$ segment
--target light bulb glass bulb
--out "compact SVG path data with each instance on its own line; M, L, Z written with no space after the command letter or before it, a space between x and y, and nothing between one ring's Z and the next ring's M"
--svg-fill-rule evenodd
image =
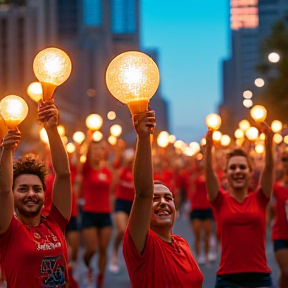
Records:
M168 146L169 144L169 133L166 131L161 131L158 136L157 139L157 143L160 147L164 148Z
M86 125L88 129L93 131L97 130L101 128L103 124L103 120L101 116L97 114L90 114L86 119Z
M116 117L116 113L113 111L109 111L107 114L108 121L109 120L114 120Z
M65 127L62 125L58 125L57 128L58 132L61 137L65 136Z
M273 137L273 141L277 144L280 144L283 140L283 136L280 134L276 133Z
M43 93L42 86L40 82L33 82L28 86L27 91L27 93L32 100L38 103L42 98L43 97Z
M72 66L71 61L68 55L63 51L59 49L54 47L50 47L43 50L38 53L35 58L33 64L33 69L36 77L40 82L49 83L58 86L65 82L71 74Z
M169 135L168 137L169 143L173 144L173 142L174 144L176 140L176 136L174 135Z
M220 141L221 137L222 137L222 133L219 131L214 131L212 135L212 139L215 141Z
M102 140L103 136L103 134L99 131L95 131L92 136L93 141L94 141L98 142Z
M209 114L206 118L206 125L207 127L212 129L215 130L219 129L219 128L221 125L222 121L220 116L216 114Z
M190 148L192 149L193 153L194 154L198 153L200 150L200 146L198 142L191 142L189 145Z
M110 131L111 135L116 136L114 137L119 137L122 133L122 127L118 124L114 124L116 125L113 125L110 127Z
M277 120L274 120L271 124L271 130L275 133L277 133L281 131L282 130L282 126L283 126L281 121Z
M239 127L243 132L244 130L244 132L250 128L250 124L248 120L244 119L240 121L239 123Z
M229 135L222 135L221 139L220 140L220 144L223 146L229 146L231 142L231 137L230 139Z
M109 90L112 95L121 102L128 104L129 107L132 113L137 113L144 112L147 108L149 100L153 97L158 88L160 79L158 67L152 59L147 55L141 52L135 51L129 51L121 54L114 58L109 65L106 72L106 83Z
M258 129L254 127L250 127L246 132L246 136L250 141L254 141L257 140L259 133Z
M14 95L8 95L2 99L0 103L0 107L1 113L6 123L9 130L13 130L17 129L17 127L26 117L28 113L28 106L24 99L18 96Z
M43 128L45 127L41 128L39 135L40 133L40 137L41 141L45 143L45 144L49 144L49 141L47 133L45 128Z
M116 145L117 141L117 138L115 136L111 135L108 137L108 142L111 143L109 144L113 146Z
M80 144L84 141L85 137L85 135L82 131L78 131L74 133L72 137L72 138L75 143Z
M264 146L262 144L258 144L255 146L255 150L257 154L263 154L265 149L264 150Z
M253 119L257 122L264 122L267 116L267 112L266 108L261 105L256 105L250 110L250 114Z
M234 134L234 135L236 139L243 138L244 137L244 133L243 130L239 129L237 129Z
M76 149L75 145L73 143L69 143L66 145L66 149L68 153L74 153Z

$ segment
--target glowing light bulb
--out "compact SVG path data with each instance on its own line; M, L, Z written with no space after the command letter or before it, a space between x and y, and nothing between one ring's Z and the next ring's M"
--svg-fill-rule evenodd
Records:
M206 125L207 127L212 129L215 130L219 129L220 126L222 121L220 116L216 114L209 114L206 118Z
M265 85L265 81L261 78L257 78L257 80L256 78L254 82L257 87L263 87Z
M176 136L174 135L169 135L168 137L169 143L173 144L173 142L174 144L176 140Z
M113 111L109 111L107 114L108 121L109 120L114 120L116 117L116 113Z
M280 144L283 140L283 136L280 134L276 133L273 137L273 141L277 144Z
M258 144L255 146L255 150L257 154L263 154L265 149L264 150L264 146L262 144Z
M116 125L113 125L110 127L110 131L111 135L116 136L114 137L119 137L122 133L122 127L118 124L114 124Z
M114 58L109 65L106 72L106 83L109 90L112 95L121 102L127 104L132 115L145 112L147 109L149 100L153 97L158 88L160 79L158 67L152 59L147 55L141 52L135 51L129 51L121 54Z
M199 152L200 151L200 147L199 143L195 142L191 142L189 145L190 148L192 149L193 155Z
M253 101L250 99L244 99L243 102L243 106L247 108L249 108L253 106Z
M252 91L248 90L247 90L243 92L243 96L245 99L249 99L252 98L253 94Z
M28 113L28 106L24 99L18 96L14 95L8 95L2 99L0 103L0 107L1 113L4 119L9 130L17 130L17 126L25 119Z
M271 130L275 133L277 133L281 131L283 126L281 121L278 120L274 120L271 124Z
M157 139L157 143L159 146L164 148L168 146L169 144L169 133L166 131L161 131L158 136Z
M43 100L46 101L52 98L54 92L57 87L63 83L69 78L72 68L71 60L67 54L63 51L59 49L54 47L50 47L43 50L38 53L34 59L33 68L36 78L41 82L43 90Z
M75 143L80 144L84 141L85 137L85 135L82 131L78 131L74 133L72 137L72 138Z
M244 130L244 132L250 128L250 124L248 120L244 119L243 120L239 122L239 127L243 132Z
M40 82L32 82L28 87L27 89L27 93L32 100L38 103L42 98L43 96L43 92L42 87Z
M261 105L256 105L250 110L250 114L253 119L257 122L264 122L267 116L267 112L266 108Z
M103 123L103 120L101 116L97 114L90 114L86 119L86 125L88 129L94 131L98 130L102 127Z
M117 138L115 136L111 135L108 137L108 142L111 143L109 144L113 146L116 145L117 141Z
M220 143L221 145L227 147L225 146L229 146L231 142L231 137L230 139L229 135L222 135L221 140L220 138Z
M206 138L205 137L201 139L200 143L202 146L206 145Z
M265 133L261 133L259 137L260 140L264 141L266 138L266 137Z
M185 147L185 144L182 140L178 140L174 143L174 147L178 149L181 149L184 145Z
M102 140L103 136L103 134L99 131L95 131L92 136L93 141L98 142Z
M75 152L76 148L74 144L72 143L68 143L66 146L66 148L67 152L71 154Z
M58 132L61 137L65 136L65 127L62 125L58 125L57 128Z
M39 131L41 141L46 144L49 144L49 141L47 133L45 128L43 128L45 127L41 128L40 133Z
M274 52L270 53L268 56L268 60L273 63L275 63L279 62L280 58L280 55L278 53Z
M237 129L234 134L234 135L236 139L243 138L244 137L244 133L243 130L239 129Z
M246 132L246 136L250 141L254 141L257 140L259 133L258 129L254 127L250 127Z
M220 141L221 137L222 137L222 133L219 131L214 131L212 137L213 140L216 141Z

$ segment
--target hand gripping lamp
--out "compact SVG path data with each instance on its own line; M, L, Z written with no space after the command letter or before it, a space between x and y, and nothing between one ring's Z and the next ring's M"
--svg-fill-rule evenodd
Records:
M2 99L0 103L0 107L1 113L5 121L9 131L17 130L18 129L18 125L25 119L28 113L28 106L24 99L18 96L14 95L8 95Z
M109 90L112 95L121 102L127 104L132 115L136 114L143 113L147 110L149 101L153 96L158 88L160 79L158 67L152 59L144 53L136 51L129 51L121 54L114 58L109 65L106 72L106 83Z
M71 60L65 52L57 48L51 47L43 50L38 53L35 58L33 64L33 69L36 77L41 83L43 91L43 100L44 102L53 98L53 95L56 88L67 80L70 75L72 68Z

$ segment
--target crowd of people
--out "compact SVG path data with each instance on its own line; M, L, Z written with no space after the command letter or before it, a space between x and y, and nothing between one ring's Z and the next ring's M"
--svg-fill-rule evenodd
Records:
M48 132L49 144L45 149L45 154L26 153L19 159L12 159L21 139L20 131L11 131L3 138L0 177L0 255L2 279L10 288L27 287L63 287L77 288L79 277L85 275L85 286L103 288L107 268L113 273L119 273L119 254L123 253L132 287L177 288L201 288L204 280L200 267L216 260L216 252L220 253L220 262L216 277L215 288L277 287L288 288L288 153L284 145L278 153L279 163L274 159L273 132L266 126L262 129L266 136L264 156L255 157L251 149L236 147L223 149L212 140L212 130L207 130L206 143L196 155L186 156L172 145L164 149L151 142L151 135L155 131L156 119L153 111L135 115L132 120L137 138L136 146L127 146L121 138L113 148L104 140L94 142L89 131L84 144L87 148L86 162L80 161L81 144L77 146L74 153L68 155L57 130L58 112L53 100L39 103L38 120ZM275 281L267 264L265 246L267 225L272 225L272 238L276 260L280 270L279 278ZM191 244L178 235L173 234L174 222L179 217L188 217L195 241ZM219 251L211 249L211 239L220 246ZM108 256L108 244L113 243L112 254ZM86 265L85 271L78 266L81 259ZM117 231L113 235L112 226Z

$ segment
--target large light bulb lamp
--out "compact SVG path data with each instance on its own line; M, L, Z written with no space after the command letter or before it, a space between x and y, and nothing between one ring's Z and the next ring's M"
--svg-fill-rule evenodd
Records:
M216 114L209 114L206 118L205 123L206 121L206 126L211 129L215 130L219 129L219 128L221 125L222 121L220 116Z
M256 105L251 108L250 113L251 117L257 122L264 122L267 116L267 111L265 107L261 105Z
M278 120L274 120L271 124L271 130L275 133L277 133L281 131L283 127L282 122Z
M248 120L244 119L240 121L239 124L239 128L243 131L245 132L246 131L250 128L250 124Z
M257 128L255 127L250 127L246 132L246 136L248 139L248 140L252 141L256 141L259 135L259 132Z
M168 146L170 142L169 141L169 133L166 131L161 131L158 136L157 138L157 142L158 146L159 146L163 148L167 147Z
M72 67L71 61L68 55L63 51L59 49L54 47L50 47L43 50L38 53L34 59L33 66L34 73L36 77L41 83L43 91L43 101L50 100L53 96L55 89L60 85L66 81L69 77L71 73Z
M106 83L109 90L112 95L121 102L127 104L132 115L136 114L143 113L147 110L149 101L154 95L158 88L160 79L158 67L152 59L147 55L141 52L135 51L129 51L121 54L114 58L109 65L106 72Z
M38 103L43 97L43 93L42 86L40 82L33 82L28 86L27 91L27 93L32 100Z
M225 147L229 146L231 142L231 139L229 135L223 134L225 135L222 135L220 140L220 144Z
M18 96L14 95L8 95L2 99L0 103L0 107L1 113L5 121L7 126L10 131L16 130L18 129L18 125L25 119L28 113L28 106L24 99Z
M103 120L101 116L97 114L89 114L91 115L87 116L86 121L86 125L89 130L94 131L98 130L102 127L103 123Z
M85 134L81 131L78 131L74 133L72 137L73 141L78 144L82 144L82 142L83 142L85 138Z

